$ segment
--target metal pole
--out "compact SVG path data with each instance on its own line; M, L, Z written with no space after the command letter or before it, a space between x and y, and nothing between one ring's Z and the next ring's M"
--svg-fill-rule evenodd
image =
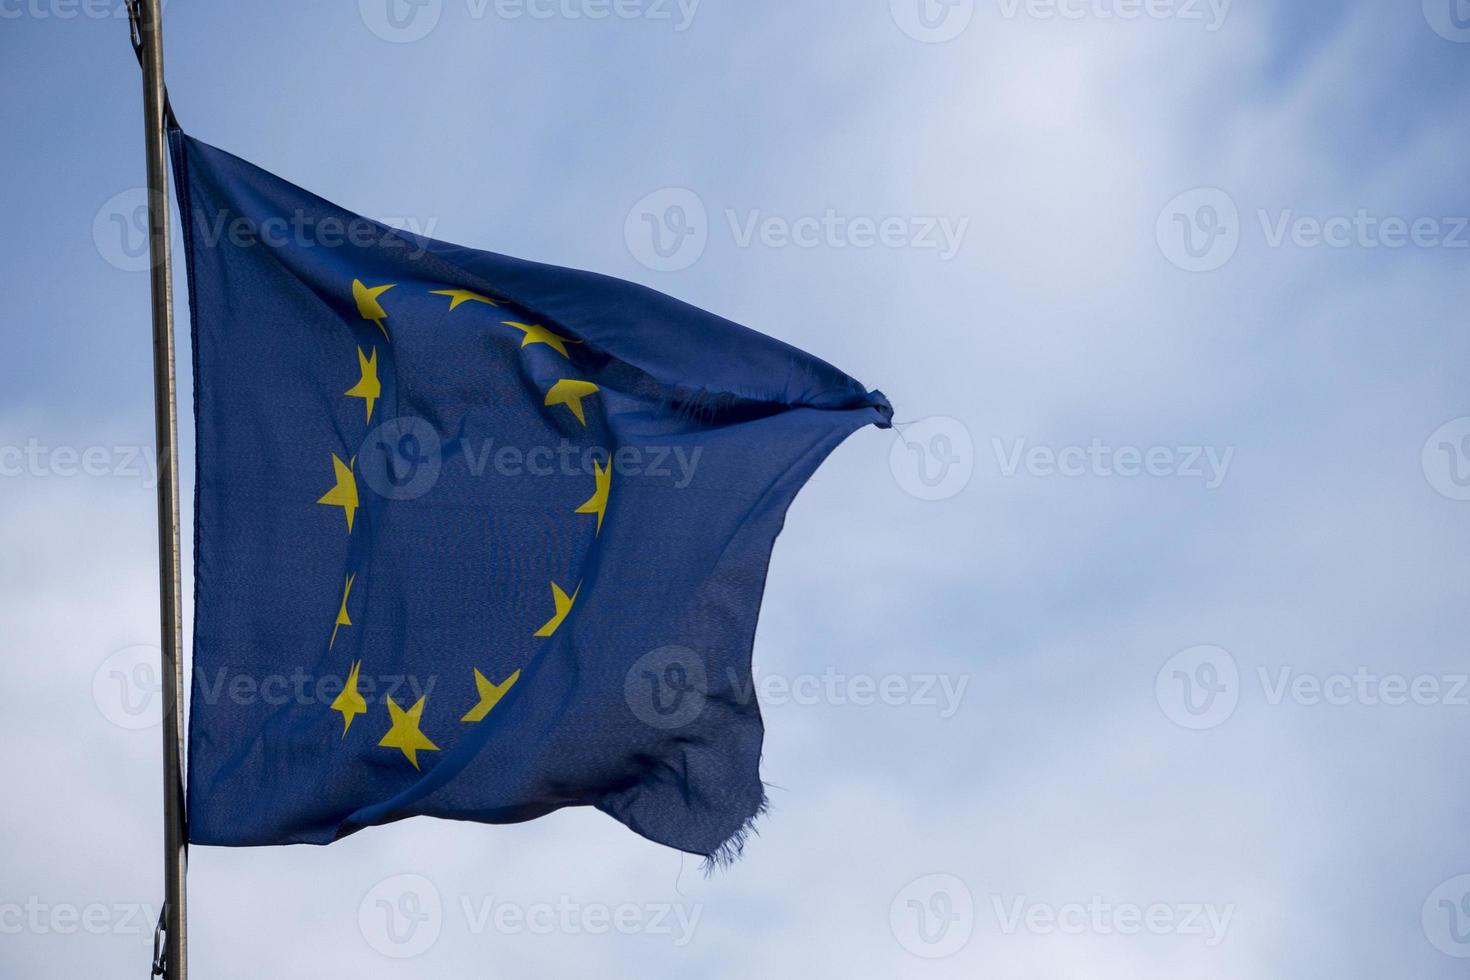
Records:
M165 904L160 922L164 931L161 961L155 959L155 974L174 980L187 980L185 916L187 853L183 785L182 639L180 561L180 515L177 469L177 421L168 198L168 148L165 128L166 96L164 81L160 0L135 0L136 28L143 72L149 225L156 440L158 464L158 531L160 580L164 845Z

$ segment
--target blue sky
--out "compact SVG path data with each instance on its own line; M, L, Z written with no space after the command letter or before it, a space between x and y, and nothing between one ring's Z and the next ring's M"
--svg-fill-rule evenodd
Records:
M184 128L347 207L450 241L635 279L807 349L891 396L901 432L862 431L842 446L799 497L777 546L755 652L768 730L764 768L775 805L740 865L713 878L593 812L566 812L513 828L410 820L320 849L193 850L191 964L204 977L509 975L1209 978L1460 976L1470 948L1470 793L1455 754L1470 726L1464 585L1470 564L1470 390L1466 387L1470 43L1448 0L1406 4L1059 0L669 3L587 0L399 3L396 35L383 2L207 4L167 4L167 77ZM157 643L152 483L138 451L152 440L147 278L130 259L128 228L142 175L139 76L115 5L0 0L4 357L0 362L0 649L8 666L0 839L0 966L7 975L108 975L143 968L160 894L157 726L147 726L149 645ZM386 925L437 904L408 940ZM675 202L698 234L675 239ZM596 927L622 908L628 929Z

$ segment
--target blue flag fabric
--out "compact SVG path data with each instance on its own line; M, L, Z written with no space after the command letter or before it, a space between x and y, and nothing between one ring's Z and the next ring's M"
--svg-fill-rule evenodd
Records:
M365 827L419 815L497 823L527 820L566 806L593 805L648 839L718 861L735 857L765 800L759 769L763 728L752 685L751 650L770 554L790 501L827 454L858 427L891 424L889 402L816 357L635 284L432 241L349 213L242 160L175 131L170 138L188 261L196 384L195 622L187 797L190 841L208 845L326 844Z

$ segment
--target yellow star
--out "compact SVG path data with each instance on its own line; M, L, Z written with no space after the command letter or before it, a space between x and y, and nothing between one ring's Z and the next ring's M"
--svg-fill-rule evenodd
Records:
M319 504L343 507L349 535L352 530L355 512L359 505L358 491L352 468L355 464L355 455L349 463L343 463L334 452L332 458L336 482L335 486L318 500Z
M343 715L344 723L343 737L347 734L349 728L356 715L365 713L367 709L366 703L358 690L358 679L361 661L357 661L353 665L343 689L330 706L331 710L338 711Z
M386 339L388 335L384 322L388 316L378 301L378 297L390 289L394 288L396 284L388 284L369 288L359 280L354 279L352 289L359 313L363 318L374 322L382 331Z
M499 305L496 301L486 296L464 289L431 290L432 295L440 295L450 297L451 301L449 311L453 311L465 302L477 302L493 306Z
M555 633L569 613L580 589L580 583L570 598L554 581L551 585L555 608L555 614L534 636L540 638L550 637Z
M375 402L381 395L381 386L377 373L376 348L374 347L370 356L365 355L360 347L357 351L361 377L357 384L346 391L345 395L364 399L366 403L367 422L370 422Z
M605 468L598 461L594 460L596 490L592 498L577 509L576 514L595 514L597 518L597 533L600 534L600 530L605 514L610 489L611 473L611 460Z
M426 699L422 696L414 706L405 713L390 696L386 699L392 723L390 729L377 744L381 747L396 748L401 750L415 768L420 768L415 755L419 751L438 751L438 747L431 742L420 730L420 721Z
M343 626L353 626L348 614L347 605L349 595L356 575L349 575L347 578L339 612L336 619L332 636L329 646L329 650L333 648L338 631Z
M481 722L517 681L521 672L517 669L503 683L497 685L488 680L479 670L475 668L474 676L479 702L476 706L461 719L464 722Z
M583 425L587 425L587 413L582 410L582 399L597 393L597 386L589 381L580 381L562 380L551 386L551 390L546 393L546 405L564 405L572 410L572 412Z
M542 326L511 321L502 321L506 325L511 326L523 332L525 336L521 344L522 348L538 343L547 344L569 359L565 344L582 342L563 337Z

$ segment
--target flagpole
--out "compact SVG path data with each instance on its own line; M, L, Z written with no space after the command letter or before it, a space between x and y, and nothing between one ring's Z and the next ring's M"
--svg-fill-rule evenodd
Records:
M141 63L143 78L150 251L155 430L158 466L157 500L160 585L165 906L158 921L163 936L155 935L154 975L171 980L186 980L186 876L187 858L183 782L182 641L180 559L180 514L177 469L177 420L168 197L168 152L165 119L170 117L164 80L160 0L129 0L134 42Z

